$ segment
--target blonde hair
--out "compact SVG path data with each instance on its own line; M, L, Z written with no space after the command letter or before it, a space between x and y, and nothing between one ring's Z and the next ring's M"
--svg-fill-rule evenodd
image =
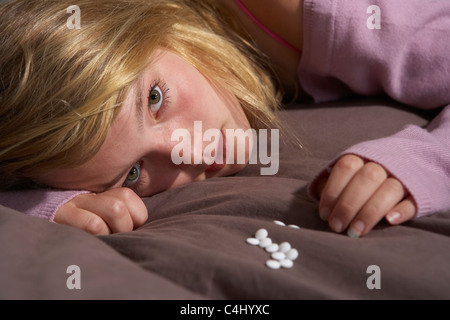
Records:
M252 126L258 128L273 125L276 121L275 111L281 103L268 72L263 66L263 59L253 47L234 31L237 27L226 22L223 8L215 7L212 1L174 0L77 0L81 15L81 29L68 29L66 23L69 16L66 10L74 1L58 0L7 1L0 6L0 177L0 189L22 188L27 186L34 176L47 170L75 167L87 161L95 155L105 140L108 130L118 113L126 93L147 66L150 55L159 47L178 54L194 66L211 81L237 97Z

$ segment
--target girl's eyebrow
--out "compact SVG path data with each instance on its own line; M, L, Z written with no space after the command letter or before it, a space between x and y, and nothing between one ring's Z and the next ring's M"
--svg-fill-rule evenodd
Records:
M132 168L128 168L122 172L109 182L101 185L100 184L99 189L98 193L101 193L111 189L128 174L131 169Z
M136 112L135 112L137 119L138 127L141 132L143 128L143 113L142 94L142 79L140 78L137 82L135 88L136 88L135 93L135 97L134 102L135 100L135 107L134 105Z

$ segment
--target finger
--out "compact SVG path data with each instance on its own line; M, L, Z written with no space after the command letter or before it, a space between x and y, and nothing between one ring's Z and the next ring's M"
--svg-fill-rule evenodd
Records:
M127 232L133 230L133 222L127 206L123 200L113 194L105 192L100 194L94 195L93 194L85 197L80 197L77 202L77 207L93 213L103 219L110 228L112 233Z
M112 193L119 192L118 197L125 203L127 207L133 223L133 227L136 228L140 226L146 222L148 218L148 210L143 201L134 191L128 188L117 188Z
M72 205L67 205L69 206L65 206L63 211L58 211L58 215L55 215L54 222L61 224L69 225L78 228L82 229L92 234L97 235L104 235L112 233L106 222L97 215L89 211L84 210Z
M411 195L404 200L399 203L392 209L389 212L386 216L386 219L390 224L395 225L402 223L415 217L417 212L417 208L415 202Z
M405 197L405 190L402 184L396 178L388 178L383 183L357 214L352 221L346 234L354 238L366 235L381 219Z
M387 178L387 173L384 168L377 164L372 162L368 162L357 172L345 188L335 205L330 216L329 221L330 228L336 232L340 232L344 231L352 220L374 194Z
M115 188L98 195L102 197L97 203L92 203L91 209L98 213L108 224L113 231L114 232L128 232L140 226L147 221L148 215L148 210L141 198L132 190L128 188Z
M333 166L326 184L322 192L319 204L319 213L322 220L328 220L331 213L331 211L340 195L357 171L361 169L364 165L364 161L359 157L352 155L348 155L343 157Z

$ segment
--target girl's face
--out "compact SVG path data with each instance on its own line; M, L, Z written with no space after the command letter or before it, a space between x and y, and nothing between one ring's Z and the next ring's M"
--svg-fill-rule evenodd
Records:
M224 165L210 165L203 161L199 163L193 159L206 148L224 142L226 152L235 141L227 141L223 134L217 139L203 141L203 133L209 129L217 129L224 133L228 129L241 129L246 132L251 127L236 97L212 85L197 69L177 55L166 51L158 51L155 60L128 94L118 116L110 128L105 142L95 156L83 165L72 169L54 170L38 177L40 181L52 187L66 189L80 189L100 192L119 187L131 187L139 196L149 196L165 190L191 182L203 180L212 177L229 175L240 171L246 164L236 160L238 152L234 152L234 159L228 158ZM176 148L185 161L177 165L172 159L172 152ZM190 141L184 141L178 136L175 140L172 136L176 131L190 134ZM194 121L201 121L202 132L194 131ZM245 160L248 161L250 143L245 145ZM188 146L192 147L179 152L181 145ZM213 151L207 154L220 156L220 152Z

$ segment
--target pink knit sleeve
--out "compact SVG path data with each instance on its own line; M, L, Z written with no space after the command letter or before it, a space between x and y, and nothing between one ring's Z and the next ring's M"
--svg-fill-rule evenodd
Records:
M77 196L84 193L89 193L86 191L73 191L49 189L38 189L34 190L8 191L0 191L0 205L2 205L16 210L31 216L37 217L51 221L53 221L55 214L60 207Z
M448 106L432 122L426 129L411 125L390 137L364 142L351 147L340 155L355 154L369 161L379 163L403 184L415 201L417 208L416 217L423 216L442 211L450 211L450 106Z
M406 3L402 0L360 0L356 1L340 0L304 0L303 33L303 53L298 69L298 78L303 90L311 96L315 102L329 101L355 94L366 95L386 94L397 101L408 105L426 109L442 107L450 103L450 1L446 0L425 1L421 0L410 0ZM370 27L372 19L377 7L379 29Z
M444 0L429 1L417 0L404 1L400 0L362 0L356 1L334 0L305 0L304 15L304 43L302 60L298 68L299 80L304 90L312 96L316 102L328 101L354 94L366 95L385 94L406 105L426 109L444 108L426 129L410 125L391 137L360 143L346 150L343 154L355 154L365 159L379 163L403 183L415 200L419 216L450 209L450 35L450 1ZM375 29L370 26L375 3L380 24ZM313 194L316 179L308 190Z

